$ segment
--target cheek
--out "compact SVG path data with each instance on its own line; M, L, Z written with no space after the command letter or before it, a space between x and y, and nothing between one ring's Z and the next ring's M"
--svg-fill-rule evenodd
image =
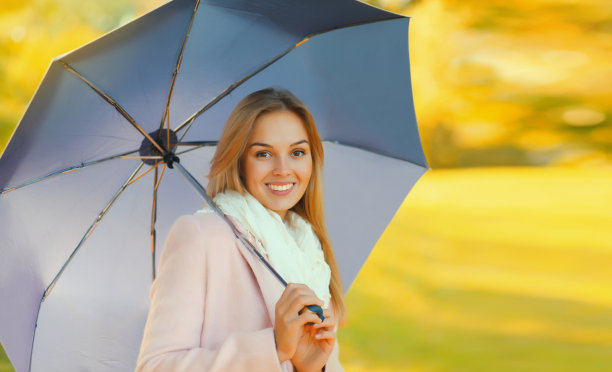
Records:
M301 165L298 171L300 178L304 181L309 181L312 175L312 160L310 160Z
M251 159L247 159L242 163L244 164L243 171L243 178L245 183L248 187L257 185L264 178L267 173L267 166L266 162L262 162Z
M254 170L252 162L247 159L245 159L242 163L241 175L244 183L248 191L250 188L250 184L252 183Z

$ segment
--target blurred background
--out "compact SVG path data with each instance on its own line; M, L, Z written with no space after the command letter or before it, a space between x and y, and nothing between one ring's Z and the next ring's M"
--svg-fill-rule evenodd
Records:
M415 107L425 150L431 169L409 194L348 293L349 325L339 332L341 359L347 372L378 371L502 372L507 371L609 371L612 364L612 61L612 4L607 0L490 0L486 2L470 0L371 0L370 4L412 17L410 29L410 51ZM54 56L70 51L162 4L164 0L3 0L0 6L0 151L4 148ZM13 371L0 347L0 372Z

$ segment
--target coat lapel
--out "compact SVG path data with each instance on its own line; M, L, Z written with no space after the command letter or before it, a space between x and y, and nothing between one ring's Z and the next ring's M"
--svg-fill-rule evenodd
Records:
M275 319L275 308L277 302L284 290L284 286L255 255L250 249L243 244L237 237L236 242L240 252L249 265L257 281L263 297L270 319L272 325L274 325ZM256 247L255 238L234 219L228 216L240 232L246 238Z

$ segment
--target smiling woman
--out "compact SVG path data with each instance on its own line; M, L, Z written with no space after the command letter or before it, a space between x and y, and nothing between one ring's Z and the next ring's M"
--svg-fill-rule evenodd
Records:
M311 114L297 98L285 90L265 89L251 94L238 103L227 122L211 163L208 191L214 202L256 249L289 284L285 287L252 255L222 218L207 207L194 215L181 217L169 233L160 261L158 275L151 288L151 305L136 371L187 371L199 369L214 371L343 371L338 359L337 328L344 323L345 307L339 273L324 225L321 178L323 157L322 145ZM314 304L324 308L322 318L304 309Z
M264 114L257 118L248 142L248 146L241 160L241 171L247 191L257 199L267 208L279 214L281 218L285 218L287 211L295 205L304 194L310 180L312 172L312 161L307 134L301 119L292 111L280 110Z

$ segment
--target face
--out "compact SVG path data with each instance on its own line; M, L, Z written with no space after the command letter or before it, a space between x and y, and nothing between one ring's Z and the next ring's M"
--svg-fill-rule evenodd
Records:
M277 213L284 219L287 211L294 206L303 196L311 177L312 171L312 159L306 130L300 117L291 111L280 110L263 114L257 118L242 158L242 175L247 191L252 195L265 207Z

